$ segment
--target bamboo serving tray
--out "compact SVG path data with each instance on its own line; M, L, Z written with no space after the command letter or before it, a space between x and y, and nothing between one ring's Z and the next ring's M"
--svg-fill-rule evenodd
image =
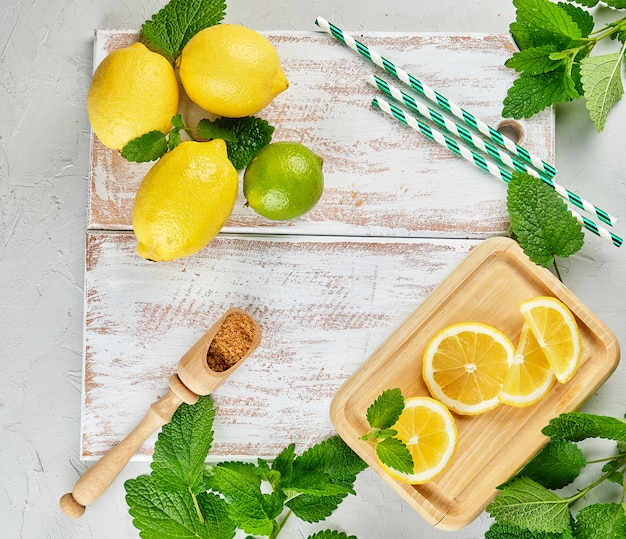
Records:
M397 492L430 523L438 528L450 530L465 527L480 514L496 494L496 487L518 471L548 440L540 431L553 417L580 407L614 371L619 361L619 343L609 328L548 271L533 264L512 239L492 238L482 242L341 387L331 403L331 419L339 435ZM392 479L379 466L373 445L358 439L368 430L366 410L384 389L400 388L405 397L430 395L421 375L421 359L425 345L436 332L449 324L467 321L478 321L495 326L517 342L524 321L517 308L520 301L538 295L554 296L566 304L577 319L583 342L583 356L579 370L569 383L556 385L544 399L531 407L519 408L503 405L485 414L474 417L455 415L459 436L458 450L448 469L433 481L424 485L407 485Z

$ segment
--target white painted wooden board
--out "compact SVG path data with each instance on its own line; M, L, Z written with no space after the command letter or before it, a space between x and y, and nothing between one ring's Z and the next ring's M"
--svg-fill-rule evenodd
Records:
M145 414L150 403L166 393L168 376L175 371L179 359L226 309L234 305L244 308L260 323L263 335L260 346L213 395L217 409L213 455L273 457L286 446L295 441L300 452L334 432L329 415L330 401L343 382L464 258L477 241L447 241L431 240L270 236L264 237L222 236L197 255L167 264L156 264L136 257L134 235L91 232L87 235L85 352L82 457L95 458L125 436ZM141 449L141 455L150 455L155 436Z
M379 93L364 80L373 72L393 82L382 70L325 33L282 32L268 35L278 50L290 87L258 114L275 127L274 140L295 140L304 143L324 159L325 192L318 206L303 218L286 222L274 222L258 217L246 204L241 189L235 210L224 230L230 232L262 232L300 234L369 235L424 237L480 237L507 232L508 224L504 200L507 185L371 106L371 99ZM514 72L502 65L515 49L509 35L389 34L369 33L356 36L361 40L491 125L496 126L501 122L502 102L515 77ZM131 230L131 211L135 191L150 164L127 163L116 153L93 141L89 227L97 229ZM522 144L548 162L554 162L554 128L552 111L548 110L529 120L519 122L523 135ZM95 62L99 62L105 53L137 38L127 32L99 32L96 37ZM185 116L196 117L199 113L186 103L181 106Z
M184 351L231 305L249 309L265 331L261 346L213 396L218 409L213 457L272 457L292 441L302 450L333 432L329 416L330 401L342 383L426 297L482 238L506 233L505 184L371 107L374 90L364 81L369 73L381 71L325 33L284 32L267 34L277 48L292 86L260 114L276 127L273 140L299 140L323 157L326 189L317 207L304 217L283 224L263 219L244 206L242 193L223 233L199 254L167 264L149 263L136 255L130 217L135 191L150 164L130 164L92 138L85 286L85 340L81 456L86 459L96 458L131 431L155 399L166 394L167 380ZM387 34L367 33L357 37L492 125L500 123L501 102L514 75L502 65L514 49L508 35ZM549 162L554 161L554 128L551 110L521 124L523 145ZM97 31L94 65L110 50L137 39L131 31ZM180 108L184 116L198 118L198 112L185 101ZM154 435L137 455L143 459L152 453Z

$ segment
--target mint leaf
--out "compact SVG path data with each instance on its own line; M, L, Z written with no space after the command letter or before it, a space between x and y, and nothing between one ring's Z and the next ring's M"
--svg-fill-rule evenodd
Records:
M566 257L578 251L583 246L584 238L581 226L571 214L566 205L560 198L556 192L542 181L525 173L514 172L508 187L507 200L507 206L511 221L511 227L524 251L532 261L541 266L548 267L553 264L555 256Z
M150 49L163 55L173 64L179 56L187 42L200 31L206 28L219 23L224 17L226 8L225 0L172 0L148 21L144 22L141 28L141 38Z
M386 429L390 428L396 423L404 409L404 398L399 388L384 390L371 406L370 405L366 413L367 421L371 427L379 429Z
M269 124L266 120L252 116L240 118L218 118L215 122L219 127L232 133L235 139L234 141L226 141L228 157L233 165L237 170L243 170L262 148L270 144L272 137L275 128Z
M155 484L160 490L169 491L189 491L195 495L205 489L205 471L204 464L213 440L213 433L212 429L214 416L213 404L210 396L202 396L195 405L181 404L169 423L164 425L156 440L153 460L151 464L152 474Z
M566 440L552 440L529 462L522 469L517 475L518 477L525 476L550 489L559 489L569 484L579 476L580 470L587 464L583 451L575 444Z
M579 39L583 36L579 27L566 10L548 0L514 0L513 5L517 8L516 15L516 21L510 25L510 31L520 49L548 44L554 44L566 49L570 41Z
M561 51L559 47L553 44L549 44L536 47L531 47L515 53L505 62L505 66L514 69L519 72L524 72L529 75L537 75L546 73L554 70L562 66L563 62L552 59L551 54Z
M269 494L262 493L259 487L246 476L236 470L221 465L211 467L211 476L209 482L210 487L223 495L227 504L226 508L229 516L237 526L247 533L259 535L270 535L274 529L274 519L282 512L283 502L279 495L273 492Z
M129 513L133 518L133 524L140 532L141 539L161 539L165 537L212 539L232 539L235 535L235 525L228 517L226 509L226 503L217 495L203 493L197 496L198 503L204 522L201 522L196 511L190 494L185 492L166 492L159 490L151 476L140 476L135 479L127 480L124 484L126 492L126 500L129 507Z
M297 495L304 494L315 496L333 496L337 495L344 496L354 492L352 488L348 486L332 483L328 474L321 472L309 472L305 475L299 476L294 480L289 482L289 486L284 490L288 490L292 498Z
M121 156L125 159L131 162L147 162L156 160L166 153L168 149L168 144L166 136L158 130L154 130L132 140L127 143L121 150Z
M587 7L595 7L599 2L599 0L574 0L578 3ZM569 1L574 1L572 0L571 0Z
M563 64L558 67L542 74L534 75L524 72L517 78L509 89L503 103L502 116L511 117L516 119L529 118L548 107L559 102L566 102L580 97L574 80Z
M584 58L581 62L581 77L586 105L596 129L599 133L603 130L609 111L623 96L624 90L621 75L623 52Z
M594 539L598 538L607 539L623 539L626 535L626 515L623 504L613 503L607 504L595 504L582 508L576 515L575 531L577 539Z
M521 528L519 527L494 523L485 534L485 539L573 539L573 532L570 526L564 532L560 533L539 532Z
M577 6L561 2L557 5L569 15L579 28L581 33L581 37L587 37L593 31L595 24L593 17L589 12Z
M221 139L227 142L236 142L237 138L232 131L221 126L216 122L206 119L201 119L197 127L198 133L202 138L209 139Z
M376 444L375 448L377 456L383 464L400 472L409 474L413 473L414 465L412 457L406 445L400 439L391 437L387 438Z
M313 534L309 536L308 539L357 539L357 536L349 536L342 532L331 530L324 530Z
M554 440L559 439L563 440L578 441L590 438L602 438L622 442L626 442L626 422L622 419L579 412L571 412L559 415L561 416L551 419L548 425L541 430L544 435L549 436Z
M293 478L293 463L295 459L295 444L291 444L281 451L281 452L274 461L272 465L272 470L277 471L281 477L281 481L288 482Z
M561 498L552 492L529 478L521 477L506 485L503 489L487 507L489 514L501 523L525 528L531 531L561 533L566 530L570 522L570 516L568 500Z
M329 482L346 488L346 492L353 493L353 486L357 475L368 466L337 436L334 436L317 444L295 459L293 463L293 474L291 480L282 484L286 492L292 484L296 487L306 481L306 477L310 475L317 476L321 473L328 477ZM330 516L347 494L335 494L324 496L313 496L309 494L303 494L287 501L286 505L301 519L307 522L317 522Z
M252 116L240 118L219 118L214 121L205 118L199 122L197 129L199 134L202 138L209 139L219 138L225 140L227 147L227 153L230 161L237 170L243 170L260 150L270 143L275 128L265 120Z

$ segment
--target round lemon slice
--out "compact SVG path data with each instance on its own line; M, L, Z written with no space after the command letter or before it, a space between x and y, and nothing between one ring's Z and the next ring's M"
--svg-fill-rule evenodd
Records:
M458 432L453 416L444 404L434 399L422 396L409 398L405 400L405 408L397 421L392 428L397 431L397 436L407 447L412 456L414 466L413 473L407 474L388 467L379 461L382 468L392 477L403 482L413 484L422 484L432 480L446 469L453 457L457 447L458 439Z
M465 322L448 326L437 333L426 345L422 367L424 380L432 396L442 402L455 413L466 415L477 415L488 411L500 405L499 393L513 359L515 348L507 336L492 326L475 322Z

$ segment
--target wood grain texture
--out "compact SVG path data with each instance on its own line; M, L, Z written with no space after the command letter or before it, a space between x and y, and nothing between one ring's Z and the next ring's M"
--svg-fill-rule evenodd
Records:
M577 409L592 395L617 367L620 355L618 342L612 331L557 279L549 271L530 262L517 243L508 238L491 238L481 243L445 281L406 320L341 388L332 401L331 416L339 434L395 490L430 523L442 529L457 529L466 526L480 514L496 494L496 486L502 484L538 451L548 440L540 431L553 417ZM450 324L471 321L486 323L497 327L516 344L524 321L518 309L519 302L539 295L555 296L568 306L576 318L583 342L583 355L578 372L568 383L555 385L544 399L530 407L520 408L504 405L479 416L454 415L460 436L457 451L447 470L428 484L412 486L395 481L380 468L373 447L357 438L368 430L365 411L384 389L399 387L405 397L430 394L421 376L422 356L427 343L436 332Z
M167 391L167 380L183 354L229 306L240 306L256 319L264 333L260 346L214 394L217 413L214 455L273 457L289 443L296 442L300 451L334 432L329 416L329 403L340 385L387 336L467 254L476 241L441 242L397 239L309 238L269 237L261 238L219 237L198 255L169 264L157 264L137 259L134 238L131 234L88 234L86 277L85 377L82 446L83 458L93 458L100 455L129 432L145 412L146 406ZM153 436L140 452L144 457L152 452Z
M388 79L382 71L324 33L284 32L268 34L278 51L291 87L258 114L275 126L274 140L295 140L304 143L324 159L325 192L318 206L303 218L286 222L272 222L260 217L247 207L240 189L234 213L224 228L225 232L248 232L465 238L507 233L508 220L504 204L505 184L373 108L370 101L377 92L364 80L372 72ZM489 124L496 126L501 122L502 101L515 77L514 72L502 65L515 49L509 35L388 34L368 33L359 35L359 39L385 55ZM131 213L134 193L150 165L129 163L93 139L89 210L89 229L131 230ZM522 144L548 162L554 162L554 128L552 110L547 110L532 119L518 122L523 133ZM96 34L95 63L99 62L106 52L137 39L133 33L102 31ZM197 121L203 114L184 98L180 109L184 117Z

